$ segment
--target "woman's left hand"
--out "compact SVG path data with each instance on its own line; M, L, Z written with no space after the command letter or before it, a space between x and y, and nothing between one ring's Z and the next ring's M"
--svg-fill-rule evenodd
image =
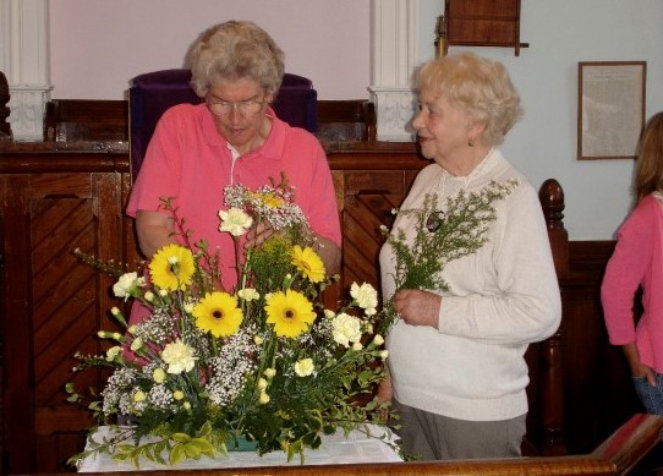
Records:
M274 229L266 222L260 222L255 228L251 228L246 235L247 239L245 246L245 248L256 248L261 245L275 233Z
M394 308L399 315L408 325L430 326L437 329L442 298L438 295L428 291L407 289L401 289L394 294Z

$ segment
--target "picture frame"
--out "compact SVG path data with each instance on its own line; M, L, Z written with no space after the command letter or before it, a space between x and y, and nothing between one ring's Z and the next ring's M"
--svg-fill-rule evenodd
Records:
M646 61L594 61L578 63L578 81L577 160L614 159L634 159L640 134L645 120L646 86Z

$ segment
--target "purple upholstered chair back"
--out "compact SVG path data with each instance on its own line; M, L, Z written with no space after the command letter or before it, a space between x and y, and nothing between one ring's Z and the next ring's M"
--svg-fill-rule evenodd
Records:
M163 112L170 107L182 103L198 104L202 101L193 91L190 86L191 72L187 69L169 69L143 74L133 78L129 92L130 100L130 148L132 175L134 179L140 168L147 146L156 125ZM317 93L309 79L294 74L286 73L279 91L273 103L273 107L278 117L293 126L303 128L313 133L317 132Z

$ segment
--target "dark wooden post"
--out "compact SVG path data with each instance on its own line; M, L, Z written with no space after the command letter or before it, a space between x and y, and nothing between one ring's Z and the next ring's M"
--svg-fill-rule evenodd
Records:
M567 453L564 437L564 397L561 338L562 334L562 325L553 336L541 343L540 348L541 369L540 382L541 420L543 437L542 448L543 455L550 456L562 455ZM553 179L548 179L541 186L539 196L547 226L556 272L559 280L568 275L568 234L563 225L564 196L563 191L559 183Z
M10 110L7 105L10 99L9 88L6 78L3 72L0 71L0 141L11 141L13 136L10 125L7 120L7 119L10 114Z

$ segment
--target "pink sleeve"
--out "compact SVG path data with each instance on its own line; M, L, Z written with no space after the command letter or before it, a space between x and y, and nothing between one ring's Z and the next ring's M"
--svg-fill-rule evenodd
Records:
M169 109L157 124L155 131L148 145L143 163L133 186L127 207L127 215L135 217L137 210L147 210L156 211L161 203L160 197L173 197L178 196L179 188L179 165L180 161L177 142L176 123L174 115Z
M316 157L316 165L313 172L313 183L311 189L316 195L309 198L312 204L309 214L310 225L317 234L329 239L339 246L341 246L341 235L339 213L336 201L335 190L330 169L324 151L320 145L318 148L318 157Z
M616 247L607 265L601 288L601 298L606 325L611 343L615 345L621 345L635 341L635 325L633 312L634 298L646 272L650 265L653 249L653 233L655 229L651 215L652 209L650 201L643 201L627 219L618 231Z

